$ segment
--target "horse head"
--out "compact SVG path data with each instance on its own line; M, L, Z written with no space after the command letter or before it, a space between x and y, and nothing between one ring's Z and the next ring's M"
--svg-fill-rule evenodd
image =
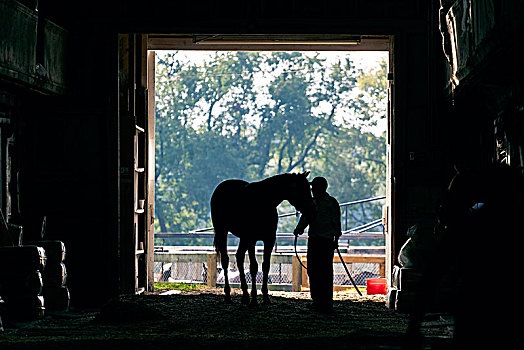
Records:
M287 194L287 199L290 204L294 206L297 210L303 214L308 218L314 217L315 213L314 205L313 200L310 189L310 184L307 178L310 172L308 171L303 173L295 174L290 174L291 181L288 187Z

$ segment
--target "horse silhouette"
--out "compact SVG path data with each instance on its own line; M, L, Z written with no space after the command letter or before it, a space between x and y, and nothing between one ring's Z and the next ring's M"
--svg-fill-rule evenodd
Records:
M214 238L214 245L224 270L224 289L226 302L231 302L230 289L227 272L229 261L227 250L227 236L229 232L240 238L236 254L237 264L239 268L242 293L242 303L249 303L249 296L245 273L243 268L246 250L249 254L251 276L257 276L258 266L255 255L255 246L257 241L263 241L264 249L262 266L263 278L262 290L264 303L269 303L268 288L267 287L271 253L275 244L278 219L277 207L282 201L286 200L307 217L314 215L314 208L309 183L307 179L309 172L297 174L287 173L278 175L259 181L250 183L242 180L234 179L226 180L219 184L214 191L211 198L211 215L215 233ZM251 304L256 306L257 300L256 279L252 277Z

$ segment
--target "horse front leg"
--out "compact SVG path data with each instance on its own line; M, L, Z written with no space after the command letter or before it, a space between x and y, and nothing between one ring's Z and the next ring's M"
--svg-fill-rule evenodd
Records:
M256 260L255 245L255 243L248 248L250 263L250 272L252 281L251 300L251 306L257 306L258 304L257 297L256 278L258 271L258 264Z
M246 278L245 276L244 265L245 255L247 248L241 239L238 247L236 255L237 266L239 273L241 283L242 295L242 304L249 304L249 296Z
M271 254L274 246L275 240L264 241L264 251L262 267L263 275L263 283L262 287L263 301L264 304L269 304L270 302L268 290L268 280L271 261Z

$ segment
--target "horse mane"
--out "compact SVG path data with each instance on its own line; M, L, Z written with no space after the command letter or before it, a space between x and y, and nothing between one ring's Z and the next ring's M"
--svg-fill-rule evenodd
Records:
M273 176L260 180L261 181L252 182L252 184L258 183L259 184L277 184L279 183L286 184L293 179L294 179L300 174L292 173L284 173L280 174L274 175ZM288 181L284 181L284 180L288 180Z
M279 174L257 181L252 182L246 185L246 189L250 191L262 191L268 195L268 189L272 189L276 194L281 194L285 191L289 184L293 182L293 180L298 179L297 176L300 174L290 173L282 173L284 174Z

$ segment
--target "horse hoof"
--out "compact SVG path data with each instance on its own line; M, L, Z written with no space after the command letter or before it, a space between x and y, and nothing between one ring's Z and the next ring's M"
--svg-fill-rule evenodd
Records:
M256 299L252 299L250 303L249 304L250 307L253 308L258 308L259 305L257 300Z
M271 302L269 298L270 297L264 297L263 302L264 305L268 305L272 303Z
M249 304L250 300L249 295L243 295L241 300L242 304L246 305Z
M230 296L226 296L224 300L224 303L228 304L232 304L232 300Z

